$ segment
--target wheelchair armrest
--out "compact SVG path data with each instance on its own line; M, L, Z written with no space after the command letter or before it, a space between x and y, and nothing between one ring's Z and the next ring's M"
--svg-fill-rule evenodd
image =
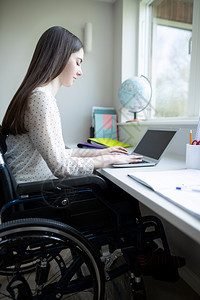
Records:
M18 184L17 189L18 194L21 195L37 193L43 191L53 191L59 189L71 188L71 187L75 188L82 187L88 187L101 189L105 189L107 185L103 178L99 176L92 174L93 175L75 176L62 179L57 179L41 181L33 182Z

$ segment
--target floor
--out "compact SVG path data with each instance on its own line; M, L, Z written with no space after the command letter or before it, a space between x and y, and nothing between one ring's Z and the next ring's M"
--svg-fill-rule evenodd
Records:
M153 280L152 277L146 277L144 278L147 297L147 300L200 300L200 295L196 294L182 279L179 279L176 283L172 283L164 282L156 280Z
M181 278L176 283L172 283L161 281L156 280L149 276L144 277L144 281L147 298L147 300L200 300L200 295L196 294ZM130 289L129 278L128 274L116 279L111 282L107 283L106 286L105 300L133 300Z

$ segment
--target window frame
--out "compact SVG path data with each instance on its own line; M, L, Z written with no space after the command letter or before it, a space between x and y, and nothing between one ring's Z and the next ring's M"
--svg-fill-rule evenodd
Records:
M200 87L198 87L198 78L200 78L200 60L198 56L198 49L200 49L200 38L198 32L198 26L200 26L200 0L194 0L193 7L193 24L191 25L186 24L185 27L189 29L192 25L192 37L193 41L192 46L191 60L190 73L189 85L188 102L188 106L187 117L168 117L163 119L177 119L175 120L184 119L196 119L200 114L200 100L199 102ZM151 21L151 11L150 6L154 0L141 0L139 10L139 19L138 58L138 74L142 74L149 78L151 78ZM147 119L161 119L159 118L151 118L151 109L154 108L150 106L146 110L146 115ZM179 26L183 26L177 23L180 22L169 21L171 22Z

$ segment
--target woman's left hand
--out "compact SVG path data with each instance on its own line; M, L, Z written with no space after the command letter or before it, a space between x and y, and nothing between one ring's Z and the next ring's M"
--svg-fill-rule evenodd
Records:
M128 152L125 148L118 146L114 147L109 147L101 150L98 152L101 152L101 155L107 155L111 154L115 155L120 154L128 154Z

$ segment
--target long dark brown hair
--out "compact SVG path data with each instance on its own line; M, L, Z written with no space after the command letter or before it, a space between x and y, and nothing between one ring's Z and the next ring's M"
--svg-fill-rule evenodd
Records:
M79 51L83 46L82 42L77 37L67 30L59 26L54 26L45 31L39 40L37 44L31 61L26 75L24 79L9 105L3 120L2 125L1 132L6 135L11 134L13 135L26 133L27 131L24 124L24 117L27 107L28 99L32 91L37 87L48 83L55 78L62 72L68 61L72 53Z

